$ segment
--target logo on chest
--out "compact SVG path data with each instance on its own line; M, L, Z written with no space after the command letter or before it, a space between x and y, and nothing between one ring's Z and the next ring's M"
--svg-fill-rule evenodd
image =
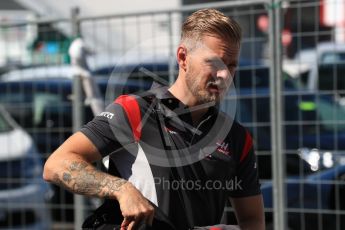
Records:
M171 134L175 135L179 134L177 132L167 127L165 127L165 130Z
M225 155L229 156L231 153L229 147L229 143L228 143L224 141L219 141L216 143L217 147L216 151L217 151Z

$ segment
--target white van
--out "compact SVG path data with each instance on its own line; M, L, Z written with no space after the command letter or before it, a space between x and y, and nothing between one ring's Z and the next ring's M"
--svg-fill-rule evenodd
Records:
M309 49L300 51L293 60L283 60L283 70L288 73L292 77L298 79L301 86L311 92L320 93L332 93L337 101L342 105L345 106L345 43L333 43L328 42L326 43L319 43L315 49Z
M327 91L335 93L336 97L343 98L345 95L345 43L333 43L327 42L318 44L316 48L312 49L303 50L297 54L293 60L283 60L283 70L294 78L298 78L304 87L310 91Z

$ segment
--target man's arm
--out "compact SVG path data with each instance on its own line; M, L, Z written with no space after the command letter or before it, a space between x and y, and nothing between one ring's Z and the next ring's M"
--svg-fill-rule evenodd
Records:
M230 201L235 211L236 217L241 230L264 230L265 228L264 208L263 201L261 193L260 195L251 196L247 197L235 198L230 198Z
M119 201L122 214L125 218L122 226L128 226L129 229L143 221L151 224L153 217L153 208L138 190L129 182L125 180L97 170L92 164L95 161L101 159L101 155L91 141L81 132L77 132L65 141L47 160L45 164L43 176L45 180L56 184L76 193L88 196L93 196L103 198L115 199Z

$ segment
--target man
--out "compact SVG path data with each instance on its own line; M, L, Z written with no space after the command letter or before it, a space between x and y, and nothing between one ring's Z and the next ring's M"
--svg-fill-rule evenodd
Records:
M123 218L121 229L135 229L142 223L152 224L155 206L164 212L177 229L188 229L198 226L214 225L219 223L227 199L229 198L235 211L239 226L243 229L264 229L263 201L261 196L255 159L250 135L242 126L218 110L217 104L225 95L232 81L238 61L241 38L241 29L235 21L215 9L204 9L194 13L187 18L182 27L181 42L177 49L177 59L179 66L179 73L176 81L170 88L164 87L154 88L143 96L121 96L102 113L63 143L47 160L44 170L44 179L62 186L76 193L103 198L118 200ZM91 164L105 156L110 156L110 167L116 169L107 173L100 172Z

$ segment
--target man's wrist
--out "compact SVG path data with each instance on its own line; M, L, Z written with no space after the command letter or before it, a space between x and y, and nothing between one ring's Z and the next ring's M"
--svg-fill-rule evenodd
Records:
M115 187L114 192L113 194L115 199L119 201L125 193L126 193L132 189L135 188L133 184L130 182L124 179L120 178L116 178Z

